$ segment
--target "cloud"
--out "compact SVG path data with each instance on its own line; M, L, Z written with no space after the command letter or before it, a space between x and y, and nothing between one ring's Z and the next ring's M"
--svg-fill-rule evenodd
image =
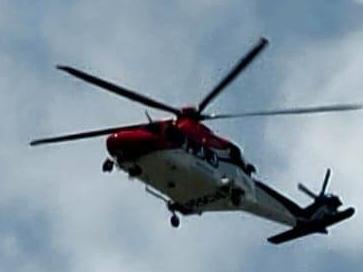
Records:
M0 136L3 146L0 155L1 182L0 187L0 270L25 271L99 271L103 270L142 271L221 271L260 270L270 268L286 270L286 255L296 271L332 271L327 263L332 262L343 268L357 269L362 250L351 242L360 239L357 226L361 226L359 212L352 220L334 228L331 237L310 238L279 248L267 245L263 239L282 228L246 214L211 214L200 217L183 218L182 228L176 231L168 225L169 215L162 203L145 194L142 184L127 180L126 175L118 173L107 176L100 174L100 166L106 155L103 138L66 145L31 149L26 144L31 137L144 121L144 108L101 91L60 73L53 68L56 63L71 64L176 105L183 105L200 99L224 74L261 33L270 37L273 43L266 54L213 105L210 110L238 110L242 107L263 107L275 105L350 101L352 95L360 97L361 32L344 34L357 16L349 16L352 8L345 6L347 13L340 13L340 4L330 6L334 29L320 28L312 38L306 35L320 23L314 16L308 25L302 18L314 7L321 11L325 5L316 6L314 1L306 2L299 20L288 23L272 12L287 1L271 5L262 2L179 1L167 3L120 1L95 2L82 0L71 3L57 3L41 1L33 6L26 2L2 1L0 28L3 34L0 44L0 78L2 89L0 96L0 116L4 129ZM260 177L266 177L272 184L300 200L305 200L295 190L298 177L317 190L325 167L332 166L334 173L330 189L342 194L344 202L360 208L359 187L360 119L358 113L326 117L259 120L248 120L244 123L218 122L211 125L245 146L248 157L260 167ZM301 10L289 4L285 16L290 9L295 16ZM343 28L338 27L343 18L350 22ZM152 111L156 117L164 115Z
M363 204L360 194L362 188L360 180L362 173L360 165L363 148L361 137L363 130L360 112L346 113L308 117L284 118L271 120L268 129L268 139L283 157L287 169L276 176L283 183L290 180L297 180L306 183L316 191L320 188L324 173L324 168L333 167L333 174L329 191L341 195L345 204L355 206L358 211L354 218L343 225L332 229L334 236L330 243L335 246L339 246L344 251L354 255L361 251L362 237L359 230L363 225L363 220L360 214ZM313 105L331 103L363 103L363 81L360 74L363 66L363 54L360 48L363 41L363 31L347 33L343 38L328 40L307 45L303 44L297 51L296 57L290 59L286 67L289 75L281 86L280 100L289 105ZM288 131L284 128L289 125Z

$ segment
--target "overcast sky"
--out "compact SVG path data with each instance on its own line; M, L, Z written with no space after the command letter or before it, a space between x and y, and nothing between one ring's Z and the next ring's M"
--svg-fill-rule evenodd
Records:
M303 182L314 190L319 191L326 167L332 167L333 174L328 191L340 194L346 206L352 205L358 210L353 218L332 228L329 236L315 235L277 247L267 243L266 238L286 229L279 225L242 213L212 214L182 218L181 228L176 230L169 226L169 214L163 203L145 193L141 183L128 180L124 173L101 174L101 164L107 155L103 137L69 144L32 148L27 145L32 138L145 121L144 107L111 95L61 73L53 68L57 64L70 64L177 106L197 103L262 34L272 43L261 57L207 109L212 113L348 102L363 102L363 4L362 0L268 1L166 0L138 1L56 1L0 0L0 120L1 124L0 181L0 271L67 271L76 272L123 271L361 271L363 264L363 201L362 196L363 112L311 116L262 118L208 122L211 127L240 145L249 160L256 164L262 180L306 206L310 200L296 190L296 183ZM149 110L154 118L165 117L165 113Z

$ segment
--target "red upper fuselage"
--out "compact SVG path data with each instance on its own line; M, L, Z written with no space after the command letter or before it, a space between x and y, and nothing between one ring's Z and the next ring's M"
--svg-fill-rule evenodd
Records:
M147 124L143 124L122 130L111 135L107 139L107 149L112 156L121 156L126 160L136 158L154 151L162 150L181 146L185 141L187 139L205 147L211 149L225 150L236 146L228 141L215 135L210 129L201 123L190 118L180 118L176 120L169 120L156 122Z

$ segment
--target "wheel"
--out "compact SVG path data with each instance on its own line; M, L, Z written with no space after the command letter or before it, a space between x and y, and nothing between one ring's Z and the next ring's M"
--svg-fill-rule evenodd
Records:
M103 163L102 170L104 172L111 172L113 169L114 164L113 161L109 160L111 159L105 159L107 160Z
M171 218L170 217L170 222L173 227L175 228L179 227L180 223L180 221L177 215L173 214Z

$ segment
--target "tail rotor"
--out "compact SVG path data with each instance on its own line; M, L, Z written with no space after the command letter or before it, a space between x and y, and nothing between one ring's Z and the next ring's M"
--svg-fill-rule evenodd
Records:
M308 188L304 185L300 183L298 185L298 189L310 197L315 200L318 196L314 193Z
M331 170L332 169L328 168L325 175L321 190L319 194L318 195L314 193L304 185L302 184L298 184L298 189L313 199L314 199L315 203L321 205L326 205L334 210L338 208L342 203L338 196L326 193L330 177L331 177Z
M324 196L326 192L326 191L329 181L331 174L331 170L329 167L326 172L326 173L323 184L321 191L319 195L320 196Z
M316 200L320 198L320 199L326 197L326 192L330 177L331 177L331 170L332 169L328 168L325 175L321 191L320 192L317 196L317 194L313 192L303 184L299 183L298 185L298 189L313 199Z

